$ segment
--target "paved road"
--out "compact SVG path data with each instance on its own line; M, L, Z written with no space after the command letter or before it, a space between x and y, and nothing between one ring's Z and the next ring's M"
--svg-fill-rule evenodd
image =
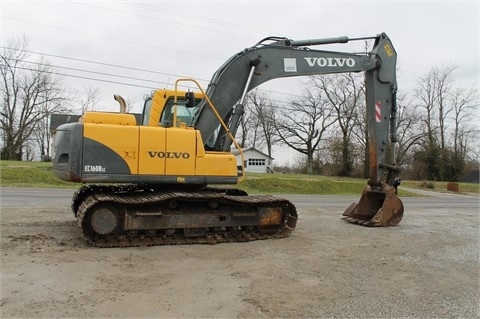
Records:
M0 208L15 207L25 207L46 206L69 205L73 194L75 190L71 189L41 188L16 188L2 187L0 190Z
M0 188L0 208L15 207L55 206L62 206L69 207L72 196L75 190L71 189L39 188ZM406 197L402 198L407 213L409 209L420 208L444 208L448 207L457 208L473 208L479 210L480 206L480 197L476 196L461 196L453 194L428 192L425 197ZM333 206L346 207L354 202L358 202L360 195L358 196L341 196L319 195L278 195L278 197L283 197L291 201L298 207L313 207L318 205L325 206Z

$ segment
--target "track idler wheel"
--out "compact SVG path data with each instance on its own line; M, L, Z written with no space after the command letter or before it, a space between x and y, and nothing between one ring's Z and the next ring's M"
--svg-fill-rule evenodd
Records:
M344 211L342 219L351 223L359 224L365 226L378 226L382 227L389 226L395 226L402 220L404 209L403 203L397 196L395 193L395 189L387 184L384 184L374 189L368 185L365 189L358 204L354 203Z
M108 205L99 205L93 209L90 215L89 222L91 228L96 234L103 235L109 235L115 232L118 228L120 224L119 216L117 211L114 206Z

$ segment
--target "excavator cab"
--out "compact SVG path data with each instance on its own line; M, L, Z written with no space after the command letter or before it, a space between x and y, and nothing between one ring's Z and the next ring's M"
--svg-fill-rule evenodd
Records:
M187 126L189 126L193 120L198 106L203 97L202 94L189 91L190 92L185 92L185 97L177 96L176 102L174 92L169 90L158 90L150 95L145 97L144 107L141 121L143 126L148 126L179 127L182 122ZM174 118L176 117L176 124Z

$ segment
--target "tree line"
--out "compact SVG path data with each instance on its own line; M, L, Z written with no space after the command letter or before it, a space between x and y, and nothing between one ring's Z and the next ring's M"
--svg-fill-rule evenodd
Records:
M365 86L363 73L346 73L306 77L301 80L302 94L282 103L269 93L256 89L248 93L246 109L237 137L242 147L254 147L265 152L271 157L274 144L290 148L298 153L294 165L296 170L305 173L357 177L368 177L367 131L365 113ZM476 87L466 88L458 86L455 76L456 66L451 64L433 66L430 71L418 79L414 92L399 92L397 99L398 110L397 121L398 142L395 146L395 161L411 179L448 180L454 181L460 179L465 171L472 167L477 169L480 157L479 132L471 124L479 107ZM69 113L94 109L97 102L98 89L87 87L80 93L73 93L62 85L62 78L55 74L53 67L42 58L36 63L29 62L26 39L10 41L0 54L1 92L2 103L0 112L1 138L1 159L14 160L32 160L35 154L50 155L50 144L49 119L52 113Z

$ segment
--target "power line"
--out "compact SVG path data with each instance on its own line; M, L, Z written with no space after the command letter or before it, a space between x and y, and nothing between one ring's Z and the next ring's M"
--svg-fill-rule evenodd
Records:
M108 63L77 58L45 53L41 52L14 48L2 46L0 44L0 48L18 51L22 51L33 54L63 59L104 66L119 68L129 70L144 72L155 74L171 76L180 78L189 77L176 74L162 72L138 68L136 67L124 66ZM100 72L81 70L78 69L59 66L49 65L55 67L67 69L76 70L84 72L88 72L124 78L130 78L125 76L110 74ZM298 95L292 94L270 90L263 89L259 89L260 91L267 92L275 94L279 94L296 98L300 97ZM150 82L155 83L159 83L169 85L170 83L160 81L137 79L139 78L131 78L132 79ZM199 81L209 82L209 80L205 79L198 78ZM103 81L100 79L93 79L96 81ZM282 103L282 101L274 100L275 101ZM64 76L70 76L69 74Z
M95 74L121 78L146 82L157 83L161 83L166 84L166 83L156 80L152 80L146 79L127 76L120 75L108 73L81 69L68 67L60 66L51 64L36 62L26 61L22 61L22 63L34 64L34 65L46 67L51 67L68 70ZM16 60L12 58L11 58L7 58L7 60Z
M101 79L95 78L76 75L62 73L51 71L46 70L42 70L27 68L16 66L17 70L18 69L43 73L63 76L90 80L109 83L129 86L142 88L151 89L158 89L158 86L157 88L140 85L139 85L128 83ZM6 66L3 62L0 66Z
M238 29L242 29L260 33L266 31L240 25L210 18L203 17L196 15L191 15L169 9L160 8L156 6L150 6L140 3L130 3L127 1L119 1L131 6L163 12L168 12L169 14L188 17L192 17L198 20L204 21L215 24L227 26ZM179 50L148 44L100 36L79 31L66 29L25 20L17 18L8 17L4 16L4 18L19 21L26 23L43 26L44 27L56 29L63 31L77 33L95 37L104 38L111 40L123 42L130 44L146 46L175 52L190 55L195 55L207 58L220 60L220 58L206 55L197 54ZM75 4L93 7L105 10L117 12L130 15L148 18L161 21L166 21L153 17L145 16L110 8L106 8L76 1L67 1ZM410 73L418 76L418 72L408 67L403 69L405 73ZM171 76L177 76L179 75L163 73L163 74ZM177 21L169 21L172 23L183 24ZM219 32L218 30L213 30L209 29L208 31ZM145 72L149 72L148 70L144 70ZM108 65L106 62L104 65Z
M19 51L23 51L28 53L57 58L75 61L93 64L104 66L113 67L124 69L137 71L150 73L170 76L179 77L188 77L180 75L150 70L134 67L124 66L108 63L102 62L83 59L63 56L59 55L43 53L43 52L32 51L28 50L8 47L2 46L0 44L0 48L11 50ZM207 81L209 80L203 79L198 79L201 81Z
M112 37L102 36L94 34L63 28L53 26L40 23L37 23L23 19L10 17L6 16L2 16L2 18L18 21L25 23L44 27L59 30L64 32L68 32L75 33L97 38L111 40L126 43L130 45L141 46L170 51L183 54L197 56L210 59L220 60L222 58L205 55L183 51L155 45L142 43L133 41L118 39Z
M102 79L71 74L45 70L41 70L24 67L16 66L17 69L28 71L38 72L42 73L62 76L87 80L108 83L122 85L133 87L143 88L151 90L156 90L160 87L147 86L129 83L117 81ZM278 104L290 105L290 103L285 101L273 99L269 99L269 100ZM41 66L51 66L51 65L25 61L24 62L37 64ZM263 91L272 92L281 94L290 95L290 94L285 93L266 90L261 90ZM157 81L157 82L167 85L171 84L166 82ZM179 85L179 87L188 88L190 87L184 85ZM280 108L280 106L272 106L275 108ZM2 63L0 66L6 66ZM118 76L116 75L110 75L113 76ZM129 78L128 76L124 78Z
M184 12L177 11L175 10L162 8L155 6L142 3L127 1L115 1L117 2L124 3L128 5L146 9L151 9L155 11L162 12L166 12L169 14L178 16L183 17L191 18L205 22L219 25L241 30L259 33L263 35L263 34L274 33L268 31L250 27L230 22L220 20L201 16L197 15L187 14Z
M87 60L56 55L48 54L25 50L26 52L59 58L66 59L83 62L106 66L115 67L132 70L152 73L165 75L169 76L180 77L185 77L180 75L148 70L130 67L123 66L100 62L92 61ZM41 24L37 24L42 26L59 29L63 31L73 32L82 34L86 34L92 36L99 37L101 36L94 35L73 30L69 30ZM181 14L177 11L167 9L163 9L153 6L147 6L143 4L136 4L147 8L151 8L155 10L166 11L170 11L175 13L179 15ZM298 97L298 95L296 95L268 90L262 90L269 92L276 94L281 94L289 96ZM161 47L153 46L161 49L165 49L183 53L186 54L192 54L184 51L175 50ZM21 19L6 17L7 19L11 19L20 21L28 23L36 24L30 21L26 21ZM139 44L135 42L121 40L117 39L113 39L131 44ZM70 1L77 4L92 6L92 5ZM110 9L94 6L93 7L109 10ZM214 57L208 56L203 56L215 59L220 59ZM207 81L209 80L203 79L198 79L201 81ZM195 17L201 18L203 17L197 16L192 16ZM123 13L130 14L132 13L124 12ZM204 18L207 20L210 18ZM145 43L140 45L146 45ZM242 26L240 25L234 25L237 26ZM209 19L214 21L214 19ZM107 38L111 40L112 38ZM217 21L221 22L220 20Z
M207 31L219 33L237 37L242 37L251 39L252 38L233 33L227 32L222 31L218 29L212 29L199 26L191 25L186 23L180 22L177 20L169 20L164 18L160 19L156 17L146 16L148 15L143 15L112 8L108 8L95 5L88 3L73 1L67 1L69 2L80 5L97 8L98 9L125 14L138 17L145 18L157 21L166 22L197 29L202 29ZM136 7L142 8L138 3ZM147 7L148 8L156 8L154 7ZM157 10L158 12L158 7ZM184 15L187 16L189 15Z
M123 85L133 87L144 88L152 90L157 90L159 86L153 87L129 83L109 80L90 77L57 72L52 71L35 69L18 66L15 67L18 69L42 73L82 79L107 83ZM86 72L90 72L96 74L104 75L123 78L164 84L169 86L169 83L159 81L147 80L136 78L105 73L92 71L82 70L73 68L63 67L59 67L62 68L78 71ZM295 109L291 107L291 102L283 100L268 98L268 100L276 104L270 107L277 109L282 109L290 111L295 111ZM259 89L259 91L270 92L270 93L281 94L297 98L303 98L299 95L296 95L280 92L268 90L263 90ZM24 62L46 67L57 67L52 65L28 61L22 61ZM190 88L189 86L179 85L179 87L186 88ZM3 62L0 66L7 66ZM283 104L283 107L279 106Z

